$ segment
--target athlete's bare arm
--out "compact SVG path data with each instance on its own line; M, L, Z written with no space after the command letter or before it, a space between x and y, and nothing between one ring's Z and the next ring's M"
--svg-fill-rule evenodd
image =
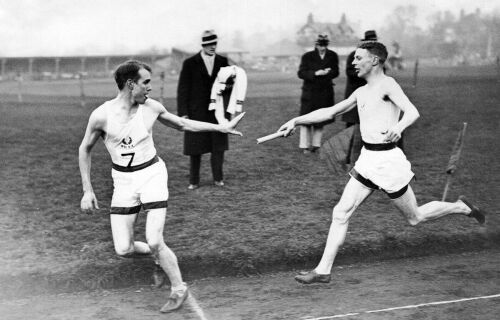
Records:
M284 136L289 136L297 125L308 125L316 123L319 123L333 119L336 116L344 113L354 108L357 104L357 89L351 96L344 100L338 103L333 106L316 110L309 113L292 119L280 127L279 131L277 132L284 131Z
M403 116L400 120L394 127L389 129L386 135L386 142L397 142L401 137L401 133L408 127L412 124L420 117L419 112L403 91L398 83L391 77L387 77L386 81L384 83L383 88L386 92L386 94L393 103L404 112Z
M91 115L86 130L85 135L79 147L79 165L81 176L83 190L84 194L81 201L81 210L88 214L92 213L94 209L99 209L96 197L93 190L90 177L91 161L91 151L98 139L104 134L103 127L104 120L102 114L102 109L98 108Z
M241 119L244 115L244 113L240 114L232 120L226 123L220 124L215 124L206 122L198 121L180 117L167 111L164 106L158 103L154 103L154 108L158 109L158 120L163 124L181 131L190 131L195 132L210 131L214 131L231 134L237 135L241 135L243 134L235 129Z

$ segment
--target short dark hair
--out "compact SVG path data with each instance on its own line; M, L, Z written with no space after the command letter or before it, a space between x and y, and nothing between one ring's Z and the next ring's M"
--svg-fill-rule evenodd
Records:
M151 73L152 73L152 69L148 64L135 60L129 60L120 64L116 69L114 73L114 78L119 90L123 89L127 80L132 79L135 83L140 78L139 73L139 69L145 69Z
M369 41L359 44L358 48L367 50L368 51L372 54L378 57L381 64L382 64L386 61L388 54L388 52L384 44L374 41Z

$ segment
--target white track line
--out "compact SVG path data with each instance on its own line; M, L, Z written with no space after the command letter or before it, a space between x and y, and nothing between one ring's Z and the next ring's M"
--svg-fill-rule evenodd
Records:
M364 314L384 312L397 310L408 309L423 307L437 305L448 304L469 301L475 300L484 299L500 298L500 294L496 294L494 295L482 296L467 298L460 299L456 300L442 301L425 303L414 305L410 305L398 307L389 308L374 310L366 311L337 315L320 317L316 318L304 318L304 320L325 320L337 318L341 318L359 315Z
M200 320L208 320L208 319L205 315L202 308L199 305L193 294L190 291L189 294L187 298L187 301L191 308L198 316Z

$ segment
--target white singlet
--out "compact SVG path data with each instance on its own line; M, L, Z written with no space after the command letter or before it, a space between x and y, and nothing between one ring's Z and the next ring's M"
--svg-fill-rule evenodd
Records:
M398 123L401 110L386 96L381 96L380 91L375 88L372 89L365 86L359 89L360 91L357 96L357 103L360 122L360 128L362 140L368 143L377 144L385 143L385 134L387 131Z
M143 106L139 105L136 113L132 119L125 123L118 122L112 114L111 109L111 104L107 102L105 106L106 118L106 125L104 143L111 157L114 164L125 167L135 166L146 162L150 160L156 155L156 151L152 136L152 132L149 132L145 126L142 112Z
M414 174L411 170L411 165L401 149L397 148L383 151L376 151L368 150L363 146L360 156L355 164L354 168L360 175L369 180L388 193L396 192L407 186L414 176ZM380 87L370 87L365 86L360 88L357 97L358 110L360 121L360 129L363 142L374 144L381 144L388 143L385 141L387 131L398 123L401 110L386 96L381 92ZM392 79L387 79L384 81L395 81Z

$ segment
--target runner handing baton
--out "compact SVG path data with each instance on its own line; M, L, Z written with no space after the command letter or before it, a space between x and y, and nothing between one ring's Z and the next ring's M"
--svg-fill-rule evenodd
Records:
M382 190L388 195L394 205L405 217L412 226L451 214L460 214L475 218L482 225L485 221L484 213L462 196L455 202L434 201L418 206L413 190L409 184L414 176L411 165L402 151L396 145L403 131L419 118L419 113L393 78L384 74L383 67L387 57L386 47L378 42L367 42L359 45L355 53L354 65L358 76L366 80L367 84L359 88L347 99L331 107L317 110L310 113L290 120L277 130L286 136L290 135L298 125L307 125L324 122L348 111L357 106L360 118L360 129L363 142L363 146L360 156L350 174L350 178L337 205L333 209L332 220L324 252L320 262L314 270L298 274L295 278L299 283L329 282L331 269L336 255L346 236L349 220L358 206L376 190ZM399 121L400 111L405 113Z

